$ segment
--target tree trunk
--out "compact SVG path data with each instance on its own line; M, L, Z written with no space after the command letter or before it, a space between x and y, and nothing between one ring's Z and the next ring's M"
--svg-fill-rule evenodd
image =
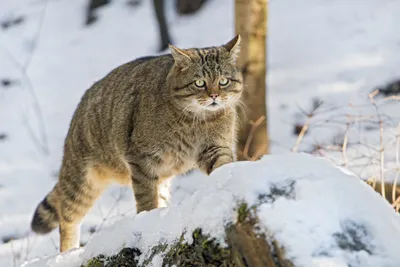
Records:
M238 61L238 66L242 70L243 74L245 88L242 99L246 107L240 113L241 128L239 129L237 153L240 160L258 159L263 155L268 153L269 149L267 129L266 90L266 45L267 23L267 0L235 0L235 23L236 33L241 35L241 52Z
M207 0L177 0L176 3L176 5L178 13L183 15L192 14L198 11L206 1Z
M231 255L232 266L243 267L293 267L294 265L290 261L286 259L283 249L278 245L276 241L267 242L264 235L255 234L254 228L254 224L248 221L244 222L239 222L233 226L227 229L227 243L228 243Z
M95 14L95 10L110 3L110 0L89 0L88 7L87 5L86 21L85 23L87 26L92 24L97 20L97 16Z
M159 28L160 37L160 41L159 52L163 51L168 48L168 45L172 43L171 40L168 28L168 25L166 20L164 2L166 0L153 0L153 3L156 16Z

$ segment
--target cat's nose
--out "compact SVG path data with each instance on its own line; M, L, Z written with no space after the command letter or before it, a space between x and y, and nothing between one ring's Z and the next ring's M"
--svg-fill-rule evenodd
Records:
M213 93L214 94L210 94L210 96L214 101L219 95L219 94Z

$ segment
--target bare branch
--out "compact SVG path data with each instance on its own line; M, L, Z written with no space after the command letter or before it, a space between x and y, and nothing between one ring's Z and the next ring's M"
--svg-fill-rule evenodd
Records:
M243 153L246 158L250 158L250 156L248 154L249 149L255 132L256 130L260 125L266 118L263 114L259 119L258 118L256 122L249 121L252 126L249 133L243 152ZM256 152L255 154L257 154Z
M396 198L397 184L400 171L400 161L399 157L400 143L400 124L399 122L398 128L398 132L396 136L396 153L395 157L396 161L396 173L395 178L393 183L392 194L392 201L395 202Z
M347 116L348 121L346 125L346 129L343 142L342 149L342 153L344 162L344 166L347 168L348 167L348 163L347 150L348 138L350 127L350 123L351 119L350 116Z
M22 66L24 71L27 72L27 70L28 70L33 58L34 57L38 42L39 42L43 26L48 3L50 1L45 1L45 2L41 12L39 24L34 35L34 36L31 46L32 44L32 50L28 57Z
M379 140L380 144L380 169L381 189L381 193L384 198L386 198L385 193L385 187L384 168L384 154L383 135L383 123L381 119L381 117L378 106L374 98L378 93L379 95L379 90L376 90L370 94L369 95L370 100L372 104L375 108L379 121L379 128L380 136Z
M9 51L6 47L2 46L3 49L6 55L20 73L25 85L30 93L33 99L33 108L39 123L40 140L40 146L42 151L46 156L49 152L49 149L46 132L44 119L39 101L35 90L33 86L27 71L34 56L36 49L40 36L44 22L45 15L47 8L48 1L46 1L42 10L40 17L39 25L33 39L32 45L33 47L31 52L24 64L21 64ZM34 138L33 142L37 144L37 142L38 138ZM30 132L32 137L33 132ZM30 127L28 124L28 131Z
M304 136L309 127L310 123L310 121L311 117L308 117L299 134L295 144L292 149L292 152L297 152L300 144L303 139Z

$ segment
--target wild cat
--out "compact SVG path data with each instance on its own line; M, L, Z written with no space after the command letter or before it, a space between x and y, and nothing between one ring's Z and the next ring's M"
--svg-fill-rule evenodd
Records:
M182 49L170 45L171 54L137 59L116 68L85 92L73 116L65 142L63 158L58 181L54 188L37 207L31 225L34 232L44 235L59 226L60 236L60 252L79 246L79 227L84 217L104 190L113 182L132 186L136 202L137 213L158 208L158 185L166 178L184 173L194 168L198 168L207 174L224 164L235 161L235 142L237 115L236 110L243 90L242 77L236 66L236 61L239 51L240 35L225 44L217 47Z

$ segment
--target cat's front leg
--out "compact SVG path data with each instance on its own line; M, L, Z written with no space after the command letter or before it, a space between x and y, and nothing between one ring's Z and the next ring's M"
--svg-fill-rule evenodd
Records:
M136 201L137 213L144 211L149 211L158 208L158 177L156 177L147 172L144 163L138 160L137 162L130 162L130 164L132 175L132 181L134 196Z
M201 170L209 175L213 171L217 168L225 164L230 163L234 161L234 156L233 152L231 148L227 146L214 145L204 146L200 151L198 158L198 165Z

